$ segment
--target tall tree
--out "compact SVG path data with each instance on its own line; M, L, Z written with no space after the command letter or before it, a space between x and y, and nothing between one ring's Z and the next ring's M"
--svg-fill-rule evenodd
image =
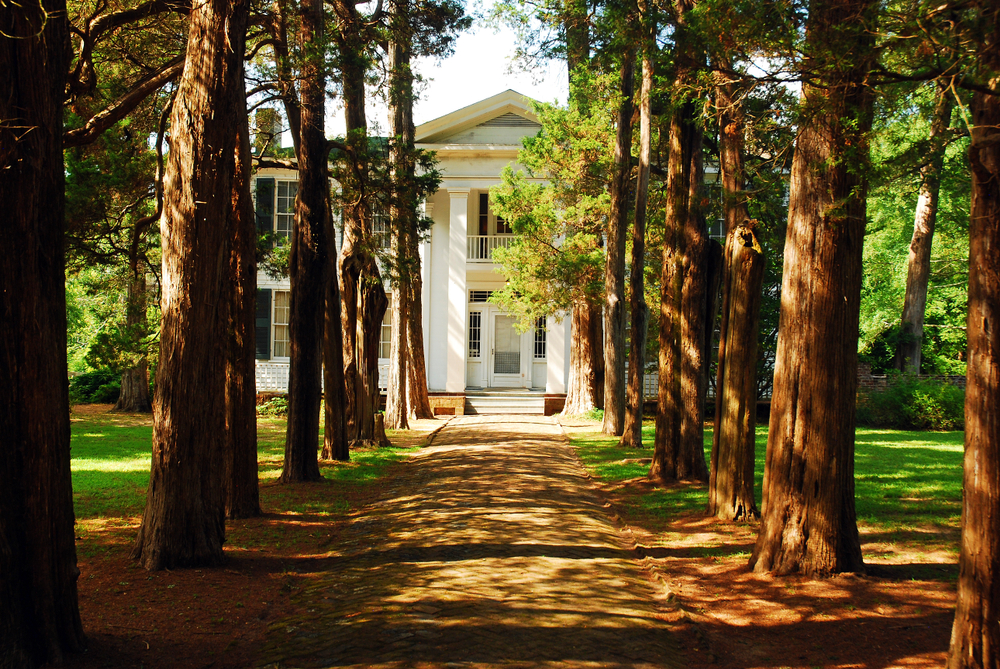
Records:
M984 85L974 93L971 108L972 121L969 157L972 175L972 196L970 229L968 341L968 366L965 412L965 444L961 543L957 603L948 661L948 669L1000 667L1000 414L1000 337L996 325L1000 312L1000 259L995 251L1000 241L1000 68L1000 11L994 3L979 2L972 4L978 35L970 43L980 45L979 68Z
M351 1L338 0L334 4L338 25L336 36L339 53L340 76L345 112L347 149L344 153L345 165L341 167L340 177L344 232L339 275L342 309L348 440L352 443L380 443L381 435L376 434L375 416L379 400L378 375L378 355L382 320L388 304L381 275L375 259L372 220L373 193L370 187L370 150L365 105L365 78L369 64L371 38L369 31L375 17L364 17Z
M914 217L914 228L907 261L907 277L900 331L894 363L897 370L919 375L921 364L921 353L931 260L931 250L937 215L942 171L945 157L946 137L950 123L953 105L948 85L942 81L938 86L938 93L929 135L930 150L920 171L921 180L919 196Z
M749 521L759 516L754 493L755 439L757 386L756 382L757 338L765 261L754 231L755 221L748 221L728 232L725 249L723 290L716 389L716 406L710 467L708 512L712 515L725 520Z
M229 258L228 315L226 365L226 423L227 439L224 466L224 504L227 518L248 518L260 515L257 451L255 361L256 275L256 253L257 231L250 185L252 169L248 115L243 113L236 118L237 141L234 150L234 165L231 200L228 224L231 241ZM246 90L241 76L239 90ZM244 110L246 106L244 93L242 100Z
M0 242L0 340L0 451L0 665L17 669L66 660L66 654L82 650L86 644L79 615L70 456L70 435L66 352L66 312L63 238L65 229L62 120L68 61L69 32L65 1L45 0L33 6L7 3L0 7L0 104L0 191L6 210Z
M278 482L286 483L319 480L318 441L324 325L324 311L321 307L327 295L329 241L328 237L329 187L327 176L327 141L325 135L325 67L324 6L322 0L302 0L299 15L299 45L302 56L300 69L298 114L300 139L297 148L299 186L296 197L289 266L290 290L289 339L290 356L289 373L289 407L283 468Z
M739 95L742 90L728 73L733 71L730 55L724 51L713 58L718 71L715 92L719 124L719 159L726 238L722 269L722 306L717 362L715 413L709 483L709 514L727 520L751 520L760 516L754 496L755 439L757 387L758 331L765 263L755 229L757 222L749 220L744 162L745 142L745 113Z
M646 365L646 342L649 317L649 312L645 297L645 240L651 149L651 97L653 81L653 53L655 34L655 25L650 15L649 3L642 3L643 41L640 104L640 140L638 173L636 183L635 209L633 227L630 279L630 303L631 319L627 397L627 408L621 444L638 449L642 446L642 421L644 398L644 381Z
M759 573L822 575L863 569L854 503L854 456L857 350L862 251L866 217L867 173L873 94L866 82L874 64L875 4L867 0L812 0L806 27L806 53L798 138L792 167L788 230L784 258L781 317L764 480L761 529L749 565Z
M226 441L226 362L230 247L229 226L238 135L233 129L235 119L246 114L243 84L244 39L250 5L244 0L212 0L192 6L186 62L171 115L171 141L164 188L164 210L161 220L163 255L163 283L160 363L157 369L151 471L146 506L132 555L148 570L187 566L220 564L223 560L224 522L223 463Z
M413 98L413 77L410 65L411 45L409 0L394 0L390 22L392 37L389 46L389 64L390 70L389 95L391 144L390 149L392 200L390 205L392 270L391 275L392 284L390 362L385 415L386 427L393 429L409 429L407 396L409 388L407 383L410 297L409 283L412 266L410 259L410 230L415 228L416 204L411 183L414 172L413 158L415 129L412 118Z
M693 479L707 482L709 478L703 448L704 413L711 331L709 315L715 312L709 305L714 292L710 286L712 250L701 205L704 173L702 153L703 135L690 90L704 64L704 51L688 21L695 4L686 0L676 2L677 13L674 41L673 99L669 125L669 148L666 181L665 227L663 243L659 324L659 359L658 404L650 477L664 482L679 479Z
M635 50L627 47L622 57L620 67L620 100L616 124L617 131L614 152L614 169L610 189L610 214L608 218L606 263L605 267L604 344L605 376L603 433L619 436L623 434L626 411L625 354L626 307L624 298L625 270L625 257L629 212L627 201L631 171L632 121L634 105L634 74Z

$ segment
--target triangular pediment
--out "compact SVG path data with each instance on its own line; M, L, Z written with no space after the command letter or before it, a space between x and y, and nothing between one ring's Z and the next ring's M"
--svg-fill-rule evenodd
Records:
M483 144L511 145L520 143L520 137L535 134L541 127L536 116L529 107L528 98L511 89L420 125L416 129L416 142L422 144Z

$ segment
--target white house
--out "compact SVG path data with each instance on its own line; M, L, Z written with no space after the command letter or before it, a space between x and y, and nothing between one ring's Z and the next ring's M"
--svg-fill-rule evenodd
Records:
M508 244L512 236L509 226L490 209L488 190L499 182L502 169L516 160L522 137L534 135L541 127L522 95L509 90L416 127L417 146L436 152L443 180L439 189L425 201L426 214L434 223L421 249L423 288L423 323L428 387L435 410L442 413L517 411L547 413L559 410L565 397L569 369L570 319L549 319L521 335L515 328L515 319L488 301L491 292L502 287L505 280L492 260L493 249ZM258 273L257 390L284 391L287 387L288 359L288 282ZM258 206L258 226L270 226L279 235L287 235L291 230L297 181L294 170L259 169L254 182L259 204L271 202L271 208ZM383 325L382 365L388 365L389 333L388 314Z

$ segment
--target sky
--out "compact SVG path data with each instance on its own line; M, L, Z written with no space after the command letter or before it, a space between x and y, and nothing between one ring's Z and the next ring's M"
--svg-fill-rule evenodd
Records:
M414 110L414 123L419 125L509 89L513 90L540 101L565 103L568 95L566 64L561 61L553 62L533 73L508 72L515 45L515 34L506 28L496 32L491 28L478 26L458 38L454 54L446 60L419 59L414 68L427 81ZM371 134L385 134L388 124L387 110L384 104L370 104L368 111L369 130ZM327 119L327 136L342 136L344 132L343 108L334 102Z

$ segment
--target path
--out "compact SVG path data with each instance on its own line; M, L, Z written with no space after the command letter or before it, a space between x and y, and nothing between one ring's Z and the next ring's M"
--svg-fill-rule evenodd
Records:
M658 619L653 589L598 500L557 422L543 417L466 416L456 418L437 435L431 447L421 450L379 502L338 537L339 556L324 564L300 596L306 615L273 626L263 658L269 667L656 667L680 665L665 624Z

